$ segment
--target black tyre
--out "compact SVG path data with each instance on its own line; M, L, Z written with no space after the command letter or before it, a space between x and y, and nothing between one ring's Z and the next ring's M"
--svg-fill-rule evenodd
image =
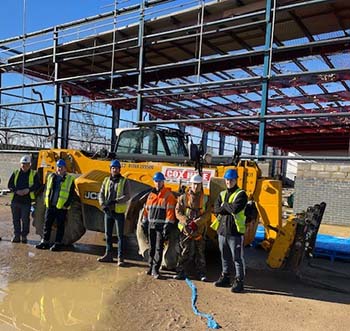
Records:
M142 208L139 213L139 215L136 230L136 236L139 249L139 255L142 255L145 260L148 261L149 253L149 249L148 236L143 230L141 224L143 217L143 208Z
M82 216L81 204L77 196L75 196L72 203L71 208L68 210L67 217L65 224L65 231L63 239L63 244L68 245L72 244L78 240L83 236L86 231L83 221ZM33 215L33 225L36 229L36 233L42 237L43 237L43 231L45 216L44 193L41 193L36 199L36 204L35 209ZM56 235L56 226L54 223L51 233L50 242L54 242Z

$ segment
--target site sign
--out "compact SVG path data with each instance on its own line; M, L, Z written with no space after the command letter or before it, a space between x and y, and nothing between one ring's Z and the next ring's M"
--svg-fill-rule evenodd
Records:
M181 184L188 186L190 183L190 178L194 175L198 174L198 172L192 167L183 167L167 166L163 166L162 168L162 172L166 178L166 181L170 183L176 183L178 184L181 180ZM204 188L209 188L209 184L211 177L215 177L215 169L203 169L202 171L203 185Z

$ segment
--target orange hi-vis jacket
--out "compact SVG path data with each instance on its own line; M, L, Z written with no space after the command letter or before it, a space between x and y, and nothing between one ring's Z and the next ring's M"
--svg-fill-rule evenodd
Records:
M170 188L163 187L158 193L154 188L150 193L146 202L144 210L144 221L155 224L164 224L168 222L175 223L176 218L175 215L175 207L177 201Z

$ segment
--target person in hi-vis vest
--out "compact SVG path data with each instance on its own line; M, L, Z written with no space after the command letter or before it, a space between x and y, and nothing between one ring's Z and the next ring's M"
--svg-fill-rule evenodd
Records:
M59 159L56 163L56 173L50 173L47 178L45 194L45 206L46 206L44 227L43 232L43 239L39 244L35 246L38 249L50 249L52 251L60 251L63 247L63 239L65 228L65 222L67 214L67 211L70 207L75 192L74 177L67 173L67 167L66 163L63 159ZM57 226L56 236L54 244L50 247L50 239L52 226L55 221Z
M245 216L244 212L248 199L247 195L244 190L240 189L237 185L237 181L238 175L236 169L228 169L224 175L225 182L227 189L220 193L214 206L214 213L219 223L217 228L219 247L221 253L222 269L222 273L220 277L214 284L218 287L225 287L231 285L230 277L233 271L233 265L235 270L235 278L231 290L233 292L243 292L244 288L244 284L245 268L243 254L245 226Z
M20 160L20 169L16 169L11 176L8 183L8 187L10 190L12 218L13 218L14 236L11 241L18 244L21 240L23 243L27 243L27 236L30 230L30 216L31 206L35 199L35 192L37 192L41 186L37 172L31 168L31 157L28 155L23 155Z
M118 160L112 160L110 164L110 176L106 177L103 182L99 194L99 202L104 213L106 245L106 250L105 255L97 259L100 262L113 262L112 243L112 238L114 225L116 224L118 243L118 266L124 266L124 231L125 215L127 208L127 203L130 198L130 187L129 180L124 177L120 174L121 165Z

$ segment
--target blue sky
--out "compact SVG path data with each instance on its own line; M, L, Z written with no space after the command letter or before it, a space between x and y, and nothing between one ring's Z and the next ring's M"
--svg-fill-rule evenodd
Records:
M113 0L25 0L26 8L25 32L28 33L40 30L64 23L95 15L113 10ZM24 0L0 0L0 40L2 40L23 34L23 12ZM8 74L2 76L4 86L10 86L22 83L22 76L15 74ZM44 99L48 99L52 98L53 90L51 87L37 87L37 89L44 95ZM17 98L11 98L7 96L3 96L3 103L19 102ZM40 105L33 105L30 110L35 113L41 113L41 109ZM37 96L32 94L31 89L24 92L27 97L37 98ZM46 105L46 109L49 114L52 114L52 106ZM23 93L18 90L14 93L20 96ZM106 125L105 120L101 119L102 123L96 123L102 125ZM106 112L103 108L102 112Z
M25 0L26 6L26 33L39 30L56 25L105 12L110 11L114 8L108 5L112 4L114 0L29 0ZM22 34L23 28L23 6L24 0L1 0L0 21L0 40L16 36Z
M44 29L60 24L65 23L106 12L112 11L114 0L22 0L1 0L0 21L0 40L18 36L23 34L23 8L25 2L25 32L28 33ZM3 79L6 86L9 85L21 84L23 76L14 74L15 75L4 75ZM119 0L118 8L125 7L135 3L139 3L141 0ZM52 90L48 87L36 88L41 91L47 99L52 97ZM31 107L33 112L40 112L41 108L38 104ZM136 113L134 118L130 118L131 114L124 114L124 118L136 120ZM28 91L24 93L29 97L37 98L31 94L27 95ZM6 98L6 102L17 101L17 99L11 100ZM47 106L48 109L50 113L50 106ZM200 135L200 131L195 133ZM164 7L169 6L166 3ZM104 125L107 123L99 123Z

